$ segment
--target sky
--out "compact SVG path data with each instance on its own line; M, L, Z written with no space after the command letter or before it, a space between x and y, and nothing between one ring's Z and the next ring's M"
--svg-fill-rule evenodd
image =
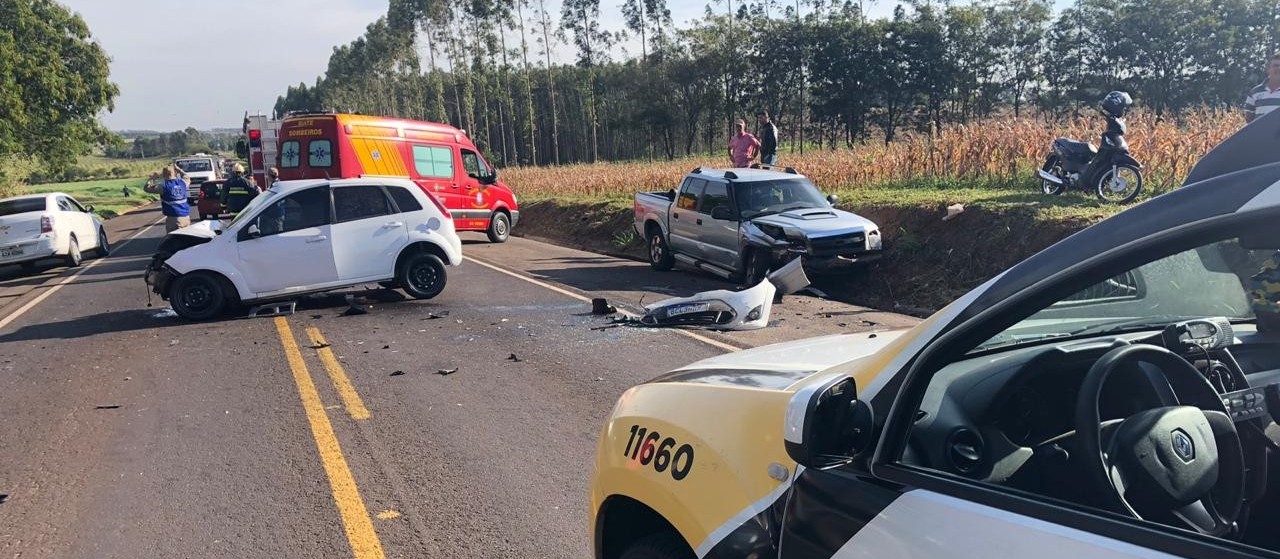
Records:
M367 25L386 13L387 0L61 0L68 8L80 14L111 59L111 79L121 88L113 111L102 116L109 129L170 131L187 128L239 127L245 111L270 113L277 97L299 82L310 84L325 70L332 48L350 42L362 35ZM706 0L667 0L675 23L680 27L705 15ZM601 18L605 29L622 29L619 0L603 0ZM870 2L868 14L877 18L891 13L894 2ZM572 46L560 44L555 59L572 60ZM559 14L560 0L548 0L546 10L554 17ZM639 52L638 39L633 38L623 46L633 53Z

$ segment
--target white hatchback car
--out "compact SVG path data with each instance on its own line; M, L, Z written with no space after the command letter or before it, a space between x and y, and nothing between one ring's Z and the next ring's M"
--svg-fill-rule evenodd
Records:
M305 294L376 282L390 288L399 287L414 298L429 299L441 293L447 281L446 265L459 265L462 259L461 242L445 207L409 180L389 178L282 181L255 198L244 210L228 223L202 222L170 233L161 244L145 276L148 286L171 304L177 314L190 320L210 320L235 304L287 299Z
M110 249L104 226L90 205L87 209L67 193L56 192L0 199L0 264L20 264L27 272L40 260L59 257L70 267L78 266L82 258L82 250L92 250L96 256L105 256Z

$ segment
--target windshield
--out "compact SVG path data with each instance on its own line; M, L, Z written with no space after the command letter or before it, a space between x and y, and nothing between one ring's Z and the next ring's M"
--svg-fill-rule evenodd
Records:
M1196 317L1226 317L1233 320L1248 320L1254 318L1256 310L1276 305L1280 294L1280 278L1273 277L1280 260L1280 251L1272 249L1246 249L1236 238L1206 245L1172 255L1117 275L1055 302L990 339L974 351L1052 338L1089 335L1158 328L1173 322Z
M0 201L0 216L4 216L23 213L45 211L46 207L46 199L42 197L38 198L32 198L12 200Z
M278 191L273 189L269 189L261 194L254 197L227 225L228 229L236 225L249 216L255 213L257 208L267 203L279 195Z
M811 182L804 178L795 178L752 182L735 183L734 190L741 218L746 219L798 209L819 208L830 208L829 204Z
M191 159L187 160L179 160L174 163L185 172L189 173L196 172L209 172L213 169L211 160L205 159Z

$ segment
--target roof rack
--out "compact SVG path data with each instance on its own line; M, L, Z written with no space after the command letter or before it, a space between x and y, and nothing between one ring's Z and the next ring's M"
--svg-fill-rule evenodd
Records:
M759 163L754 163L749 167L753 169L766 170L775 170L777 166L771 165L767 165ZM790 167L784 167L782 172L790 174L798 174L794 168Z
M723 176L727 179L734 180L738 179L738 178L737 174L731 171L725 171Z
M702 168L700 166L695 168L690 172L694 174L699 174L702 172Z

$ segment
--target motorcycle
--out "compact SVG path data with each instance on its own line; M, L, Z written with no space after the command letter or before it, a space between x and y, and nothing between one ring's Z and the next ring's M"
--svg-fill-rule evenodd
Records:
M1043 193L1057 196L1069 189L1092 191L1103 201L1121 204L1132 202L1141 192L1143 181L1140 163L1129 154L1129 148L1124 136L1127 130L1124 117L1132 103L1130 96L1125 92L1113 91L1102 100L1099 107L1107 122L1100 149L1090 143L1067 138L1058 138L1053 141L1051 151L1038 175Z

